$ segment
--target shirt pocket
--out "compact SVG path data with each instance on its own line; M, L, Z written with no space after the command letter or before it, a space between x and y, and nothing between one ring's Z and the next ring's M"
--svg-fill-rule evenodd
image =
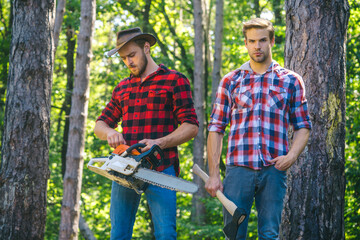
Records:
M270 86L269 91L269 93L267 97L267 104L270 108L284 110L286 106L287 102L287 92L285 88L278 87L274 86Z
M241 111L244 111L252 108L253 107L253 103L251 86L243 86L240 88L238 88L235 90L233 98L235 103L235 107Z
M170 100L168 96L170 94L167 90L161 89L163 90L149 90L147 100L147 109L159 111L162 111L168 108L169 108L169 106Z
M120 105L122 110L122 114L124 115L127 114L130 102L130 92L123 92L125 93L121 93L120 98Z

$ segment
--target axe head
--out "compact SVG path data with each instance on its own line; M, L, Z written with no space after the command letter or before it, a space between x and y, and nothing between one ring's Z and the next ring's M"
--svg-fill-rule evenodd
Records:
M247 215L244 209L240 208L237 208L234 213L232 219L232 221L227 224L223 229L223 231L227 238L231 240L235 240L236 238L237 232L240 225L245 219Z

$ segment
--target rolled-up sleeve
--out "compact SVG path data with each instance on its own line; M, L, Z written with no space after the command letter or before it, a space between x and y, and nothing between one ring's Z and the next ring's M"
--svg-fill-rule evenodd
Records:
M225 130L228 124L229 124L231 111L231 97L229 89L229 79L226 75L221 81L218 88L215 101L213 105L212 112L210 118L210 122L208 126L208 130L214 132L225 133Z
M303 81L301 77L297 75L295 75L296 80L294 86L294 90L292 94L292 96L290 108L290 121L294 128L294 130L297 130L301 128L305 128L310 129L312 128L312 124L310 120L308 109L308 105L307 100L305 96L305 86Z
M98 117L97 121L103 121L107 124L112 128L116 128L118 126L118 122L120 122L122 117L122 112L118 97L119 87L117 86L114 90L112 94L112 97L110 101L106 106L99 117Z
M185 122L199 126L196 113L194 108L194 104L191 93L191 89L189 80L184 76L180 75L182 76L178 78L176 82L176 86L174 88L173 100L174 110L174 114L179 124L181 124Z

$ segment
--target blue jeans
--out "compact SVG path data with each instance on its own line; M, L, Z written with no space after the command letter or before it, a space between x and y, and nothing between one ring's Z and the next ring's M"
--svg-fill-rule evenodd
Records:
M112 228L111 229L111 240L130 240L133 232L133 227L141 196L133 190L124 187L113 181L112 187L111 200L110 215ZM176 192L149 184L148 188L144 191L149 205L154 226L154 233L157 240L168 239L176 239ZM175 171L173 165L162 172L164 173L175 176Z
M274 166L264 167L260 170L255 170L245 167L231 166L227 166L226 171L226 176L224 180L224 194L240 208L243 208L247 213L247 217L243 223L239 227L236 239L246 239L248 222L249 217L254 198L255 198L255 204L258 214L258 234L259 240L266 239L278 239L279 232L279 228L281 221L281 215L283 207L283 200L286 193L286 171L277 170ZM231 216L224 208L224 223L225 225L231 221Z

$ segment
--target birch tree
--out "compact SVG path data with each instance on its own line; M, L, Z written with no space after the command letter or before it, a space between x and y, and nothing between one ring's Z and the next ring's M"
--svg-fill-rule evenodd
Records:
M308 145L304 152L293 167L288 172L288 190L285 200L281 231L282 239L344 239L344 199L345 185L344 168L345 158L344 154L345 144L345 41L349 15L349 6L347 0L337 0L327 1L317 0L313 1L307 0L288 0L286 4L286 30L285 63L286 67L297 72L303 77L306 87L309 110L313 126Z
M91 44L95 20L96 4L96 0L81 0L81 19L76 60L76 66L74 80L74 87L72 97L72 103L70 113L70 121L66 168L64 179L64 192L62 204L60 229L59 238L64 240L77 239L78 233L79 218L80 212L80 199L83 165L84 161L83 157L85 141L85 127L88 109L89 87L89 83L91 52Z

